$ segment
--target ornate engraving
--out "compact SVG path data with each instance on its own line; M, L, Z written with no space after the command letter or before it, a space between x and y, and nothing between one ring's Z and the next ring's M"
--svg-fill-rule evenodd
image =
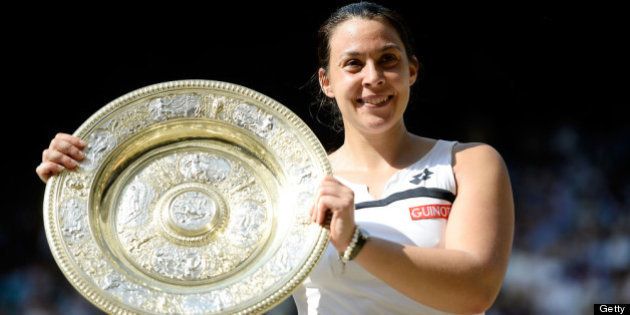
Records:
M216 277L230 271L248 258L265 238L266 215L266 197L258 182L240 165L204 151L204 153L178 153L164 156L137 170L134 180L123 188L117 221L117 233L128 257L148 273L177 280L201 280ZM230 197L229 207L233 209L233 214L221 216L219 209L223 207L216 199L215 193ZM204 247L201 255L193 256L185 251L185 247ZM229 216L229 226L223 234L222 226ZM176 174L166 170L180 169ZM234 234L239 238L235 241L230 240ZM161 181L167 171L166 181Z
M116 135L117 139L121 141L135 134L148 126L151 121L148 117L149 113L147 108L143 106L139 107L127 108L116 115L110 120L102 124L101 129L106 130Z
M161 121L172 118L181 117L195 117L199 115L199 113L201 102L201 96L194 94L181 94L164 97L161 97L153 99L148 103L149 111L152 118L157 121Z
M123 192L120 203L118 214L118 225L123 225L133 227L145 224L149 218L148 207L155 196L155 193L151 186L145 184L141 181L136 179Z
M94 243L87 241L80 244L74 244L67 249L69 249L74 260L82 271L97 282L97 279L103 277L107 272L109 267L107 262Z
M69 199L62 203L60 209L60 216L61 214L60 223L62 232L65 238L70 242L78 242L85 237L88 232L87 229L87 222L86 217L87 213L85 203L78 199Z
M108 131L102 130L95 132L91 134L87 142L88 142L87 148L85 150L85 158L80 164L82 168L89 170L93 169L100 160L110 151L114 148L116 144L116 140L113 134Z
M224 109L224 105L227 101L226 97L221 97L213 95L208 95L206 96L210 103L211 103L209 112L208 113L208 117L214 119L215 119L219 118L221 113Z
M233 222L232 222L230 240L234 245L241 247L251 246L258 241L263 228L266 226L266 214L263 206L251 200L244 200L237 211Z
M242 103L237 106L232 114L234 122L240 127L246 128L263 138L267 138L274 127L274 120L272 116L249 104Z
M230 164L224 159L216 157L212 157L204 154L189 154L182 158L179 164L179 169L182 175L187 179L193 179L205 181L222 181L229 175L231 168Z
M131 233L127 232L130 230L125 230L122 238L128 246L127 247L130 253L134 253L139 251L141 255L144 248L146 244L147 247L151 247L150 242L158 237L154 234L144 233L141 231L135 231L131 230ZM138 261L146 261L146 259L142 259L138 259ZM148 255L144 257L144 258L148 258Z
M175 197L170 207L171 220L180 228L193 231L198 230L209 224L217 211L217 204L208 195L195 191L187 191Z
M178 169L177 163L178 159L178 155L169 155L157 160L149 165L145 171L141 172L138 176L144 182L154 187L158 195L162 194L167 190L183 182L184 180L182 173Z
M170 314L180 314L182 313L181 309L177 306L179 301L178 296L172 296L167 294L163 294L156 297L154 304L155 304L155 308L159 313Z
M288 171L289 171L290 178L292 179L294 183L299 184L307 183L308 182L312 180L312 168L309 166L304 166L297 165L293 166L290 166Z
M82 198L86 197L88 193L87 189L89 184L88 177L84 174L79 172L75 172L70 174L65 182L66 191L74 196Z
M289 231L287 236L275 255L273 260L268 263L265 268L272 277L283 277L292 270L303 263L302 260L304 256L305 250L309 248L313 240L308 238L309 230L314 231L312 230L313 224L306 228L301 228L297 225Z
M173 279L188 280L198 280L200 275L201 275L205 265L200 253L190 250L179 250L172 247L165 248L158 248L154 254L153 264L151 266L155 272Z

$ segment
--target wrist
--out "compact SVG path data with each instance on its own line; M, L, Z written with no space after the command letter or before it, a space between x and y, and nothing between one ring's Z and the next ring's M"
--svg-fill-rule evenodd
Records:
M344 264L353 259L357 256L367 241L369 237L368 233L364 230L358 226L355 226L354 232L349 244L347 246L343 252L339 253L339 258Z
M345 242L345 246L344 247L344 243L340 244L342 246L337 247L339 254L341 257L345 251L350 247L357 232L358 226L355 224L351 230L351 232L349 236L347 238L347 242Z

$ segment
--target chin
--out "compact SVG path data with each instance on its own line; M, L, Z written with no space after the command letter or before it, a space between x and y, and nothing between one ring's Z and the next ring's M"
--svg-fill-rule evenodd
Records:
M388 130L394 126L395 125L392 121L384 119L372 119L369 121L367 121L362 124L361 128L363 132L370 134L377 134L382 133Z

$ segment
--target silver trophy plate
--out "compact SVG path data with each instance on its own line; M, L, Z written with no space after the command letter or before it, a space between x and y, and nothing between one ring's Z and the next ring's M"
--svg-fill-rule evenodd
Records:
M51 179L45 188L44 219L47 238L54 258L70 283L88 300L106 312L117 314L186 314L261 313L285 299L308 274L319 259L328 241L328 231L310 222L309 212L321 179L331 172L325 152L313 133L295 114L279 103L255 91L237 85L216 81L187 80L156 84L129 93L111 102L88 119L74 134L87 142L86 157L76 171L65 171Z

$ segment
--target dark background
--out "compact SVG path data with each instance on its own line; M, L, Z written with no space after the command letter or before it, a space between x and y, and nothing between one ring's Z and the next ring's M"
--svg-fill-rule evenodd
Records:
M421 78L416 85L406 116L407 127L412 132L429 137L490 143L502 153L511 172L517 206L517 225L513 259L504 288L492 312L510 314L589 311L593 303L628 303L630 299L630 184L630 124L627 119L630 59L628 18L619 7L586 7L541 5L503 6L433 6L403 1L380 2L403 13L416 36L416 50L422 65ZM150 84L179 79L209 79L241 84L273 98L291 109L310 125L325 146L332 150L341 138L319 123L308 113L312 97L307 83L316 70L315 33L321 23L340 3L329 1L251 4L237 1L216 7L185 5L133 9L125 7L38 6L6 12L19 18L4 27L3 70L5 89L2 151L5 183L0 230L0 248L6 257L0 260L0 314L21 314L44 308L46 314L89 313L93 311L69 286L52 259L45 238L41 216L44 186L34 172L43 151L57 131L72 133L97 110L119 96ZM529 271L540 266L553 275L545 280L526 279ZM552 287L555 295L530 293Z

